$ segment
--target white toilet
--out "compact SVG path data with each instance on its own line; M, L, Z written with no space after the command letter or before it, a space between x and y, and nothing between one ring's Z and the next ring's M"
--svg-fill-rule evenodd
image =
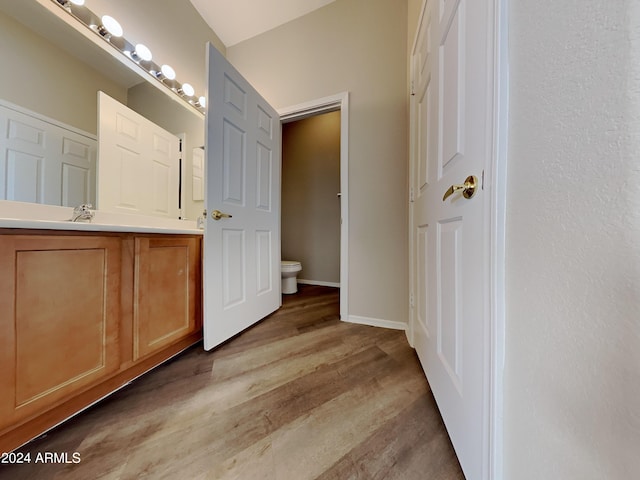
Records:
M281 281L283 294L293 294L297 292L297 274L301 271L302 267L300 262L294 261L281 261L281 275L282 279Z

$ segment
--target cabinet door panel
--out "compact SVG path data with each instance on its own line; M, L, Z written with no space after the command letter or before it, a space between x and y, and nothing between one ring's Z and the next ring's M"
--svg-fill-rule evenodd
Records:
M199 241L195 238L151 238L137 237L135 241L136 256L134 306L134 361L184 337L198 328L197 315L197 303L200 297L197 291L199 274Z
M0 309L3 313L0 323L3 333L0 342L0 367L5 374L0 382L0 388L4 393L0 398L0 426L10 423L56 404L78 390L117 370L119 365L118 325L120 309L120 239L107 237L25 236L8 235L0 237L0 271L12 273L0 280Z

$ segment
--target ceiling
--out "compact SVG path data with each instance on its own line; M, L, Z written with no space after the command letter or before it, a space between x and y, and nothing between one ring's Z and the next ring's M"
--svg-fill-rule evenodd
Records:
M331 3L336 0L194 0L190 0L192 4L225 45L229 47L242 41L253 37L302 16Z

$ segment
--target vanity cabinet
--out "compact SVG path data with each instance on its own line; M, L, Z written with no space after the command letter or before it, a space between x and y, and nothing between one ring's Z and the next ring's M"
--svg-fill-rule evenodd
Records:
M135 237L135 252L133 342L133 361L138 360L193 332L197 328L196 319L200 317L196 296L200 275L198 250L199 244L195 238L159 238Z
M38 231L0 230L0 427L0 451L10 451L120 387L139 375L163 362L201 338L201 238L196 235L182 235Z
M0 239L0 326L2 333L0 337L0 429L30 416L67 397L77 390L87 386L118 370L120 364L118 339L120 304L121 249L119 238L105 237L42 236L4 235Z

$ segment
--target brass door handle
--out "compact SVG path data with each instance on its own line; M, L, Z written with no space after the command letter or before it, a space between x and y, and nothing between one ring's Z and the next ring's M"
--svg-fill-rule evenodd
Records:
M219 220L223 218L232 218L232 215L227 214L222 212L218 210L214 210L213 212L212 210L211 217L215 220Z
M443 201L444 201L455 192L462 189L464 198L469 199L473 197L476 191L477 186L478 182L477 177L473 176L469 176L465 179L465 183L462 185L451 185L445 193L443 197Z

